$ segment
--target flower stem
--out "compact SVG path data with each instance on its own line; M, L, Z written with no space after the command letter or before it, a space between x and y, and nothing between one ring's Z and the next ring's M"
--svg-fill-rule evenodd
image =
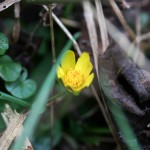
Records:
M56 98L60 98L59 97L64 95L68 92L65 90L63 91L62 91L57 94L53 96L49 99L49 104L48 102L47 106L51 106L49 105L54 101L58 99Z

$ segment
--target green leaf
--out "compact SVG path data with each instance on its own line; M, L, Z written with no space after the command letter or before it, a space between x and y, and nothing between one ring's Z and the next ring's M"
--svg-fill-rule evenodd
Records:
M5 131L3 130L7 127L6 126L1 115L0 116L0 132ZM3 112L4 110L4 103L5 105L4 101L1 100L0 103L0 112Z
M4 34L0 33L0 55L4 55L6 51L7 51L9 47L8 40L6 36Z
M14 96L19 97L17 98L25 99L33 95L36 90L36 84L33 80L29 79L26 80L25 74L27 73L25 71L15 82L9 83L9 82L5 84L6 89Z
M6 56L1 56L0 59L0 77L5 81L11 82L16 80L19 76L22 69L21 65L20 64L13 61L9 56L5 55Z
M22 71L20 78L22 80L26 80L28 75L28 72L26 68L23 68Z
M100 144L100 137L96 136L83 136L85 137L80 137L80 140L88 144L92 144L96 145Z
M26 107L31 105L29 103L22 100L18 98L12 96L8 94L4 93L0 91L0 102L5 101L6 104L6 100L8 104L10 101L12 106L12 104L16 106L15 107L20 105L21 106ZM1 111L1 107L0 108L0 113ZM1 106L1 103L0 105Z
M62 136L62 125L60 120L56 119L55 118L54 125L54 130L53 128L54 136L54 140L53 138L54 142L53 140L55 146L57 144L58 144ZM50 138L50 140L51 140L51 139Z

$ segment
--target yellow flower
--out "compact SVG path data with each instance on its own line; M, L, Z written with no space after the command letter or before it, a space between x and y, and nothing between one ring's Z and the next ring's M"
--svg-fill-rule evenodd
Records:
M91 73L93 66L90 60L89 54L85 52L81 54L76 63L74 51L68 50L65 54L61 62L61 66L58 67L57 74L58 79L61 80L61 81L68 90L72 92L76 95L84 88L87 87L89 87L91 83L92 82L94 77L94 73Z

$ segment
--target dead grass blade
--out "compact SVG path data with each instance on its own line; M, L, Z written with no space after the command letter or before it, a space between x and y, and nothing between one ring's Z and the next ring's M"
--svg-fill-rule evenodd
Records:
M102 53L104 53L107 48L109 44L108 33L107 35L107 30L105 22L105 17L104 16L102 7L101 2L100 0L95 0L96 9L97 13L97 18L100 30L101 39L102 43Z
M81 54L81 51L76 41L73 37L72 35L68 30L57 16L53 13L52 12L52 16L54 20L64 32L73 43L73 45L79 55ZM48 7L45 5L43 5L44 9L47 11L48 11Z
M55 21L65 33L68 37L73 43L74 47L77 51L77 52L80 56L81 52L81 51L76 41L68 30L63 24L57 16L53 13L52 14L52 15Z
M6 107L3 113L1 113L3 119L7 127L7 128L4 132L0 139L0 150L8 150L10 146L14 139L16 140L20 135L23 129L22 125L26 117L24 114L20 114L15 111L15 110L13 111L10 107L10 106L6 104L5 107ZM27 149L33 150L32 146L29 140L26 137L26 140L24 144L23 150L29 150Z
M85 1L81 4L83 4L84 13L84 17L86 22L87 27L90 40L90 43L92 48L94 60L95 67L97 76L99 79L98 72L98 48L99 50L98 45L98 39L96 30L96 26L94 20L94 15L92 7L90 2L89 1Z
M98 55L101 53L98 50L98 42L97 44L98 40L96 30L95 21L94 23L94 18L97 19L97 14L95 10L92 6L90 2L83 2L84 15L86 22L89 35L90 39L90 43L93 51L94 60L97 76L99 82L99 72L97 68L96 67L98 67ZM102 95L100 100L100 98L94 86L92 84L91 88L95 97L100 108L109 127L119 148L121 150L121 147L118 139L116 135L116 131L112 121L111 117L109 113L108 108L104 99ZM99 87L101 88L100 84ZM103 16L104 18L104 15ZM105 27L106 29L106 26Z
M144 54L139 48L135 46L134 41L132 44L130 41L124 34L120 31L106 18L105 19L107 30L109 34L120 47L128 54L130 58L132 58L133 61L140 67L147 70L148 71L150 71L150 61L146 58ZM150 38L150 33L146 33L148 34L141 35L140 40L140 41ZM97 16L95 8L93 6L94 18L97 18ZM136 57L135 55L136 53Z
M127 53L139 67L141 67L147 70L148 71L150 71L150 63L149 61L145 56L140 49L135 46L133 42L132 44L127 37L122 33L107 19L106 20L107 29L110 35L114 40L121 48L127 52ZM133 55L136 53L136 56Z
M129 36L133 41L135 38L135 34L134 33L128 25L124 17L119 8L115 2L114 0L109 0L110 4L118 18L126 31L129 35Z
M4 3L3 1L1 2L0 3L0 11L2 11L6 9L15 3L22 1L20 0L4 0Z
M150 32L146 33L140 36L140 41L141 41L145 40L150 39Z

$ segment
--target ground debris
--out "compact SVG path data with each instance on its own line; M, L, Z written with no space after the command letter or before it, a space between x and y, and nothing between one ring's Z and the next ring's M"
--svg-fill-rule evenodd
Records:
M4 132L0 139L0 149L3 150L8 150L10 146L13 141L13 140L17 140L20 136L23 129L22 125L26 117L26 115L17 113L15 109L14 112L8 104L6 104L5 107L5 109L3 113L1 113L3 119L7 127L7 128ZM27 137L26 140L24 144L23 150L29 150L30 147L30 150L33 150L32 146L29 140L28 139Z

